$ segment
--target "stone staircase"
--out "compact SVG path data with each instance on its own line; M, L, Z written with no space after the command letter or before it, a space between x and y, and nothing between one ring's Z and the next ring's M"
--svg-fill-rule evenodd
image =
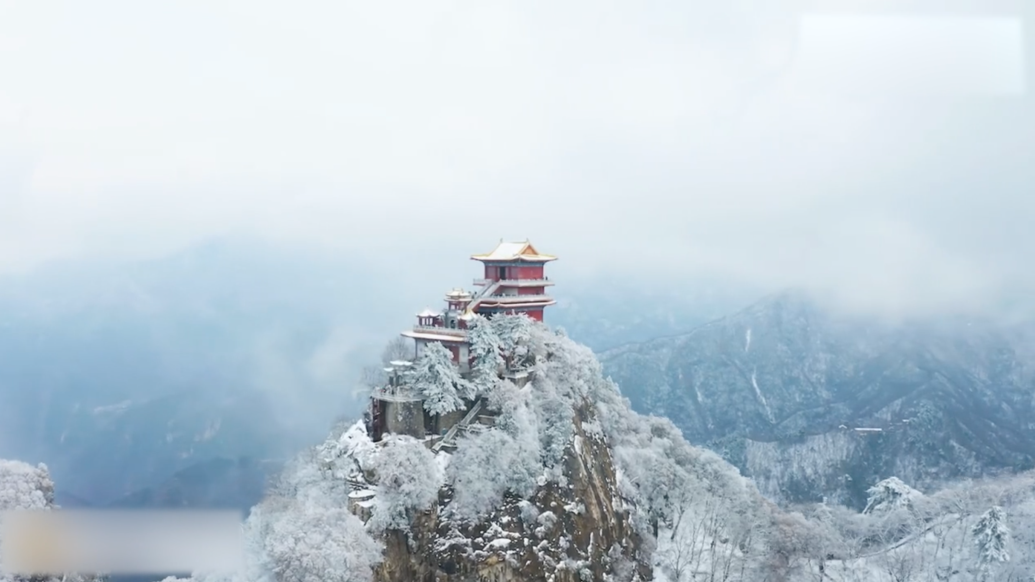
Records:
M448 431L444 437L432 446L432 451L436 453L447 448L451 450L455 450L455 441L458 434L462 431L467 432L468 427L471 426L473 421L478 418L484 403L484 399L478 399L467 414L455 425Z

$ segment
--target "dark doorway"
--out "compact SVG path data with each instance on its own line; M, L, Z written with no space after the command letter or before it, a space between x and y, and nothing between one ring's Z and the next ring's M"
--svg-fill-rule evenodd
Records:
M501 280L505 280L506 278L506 271L507 271L506 267L499 267L498 270L498 279Z

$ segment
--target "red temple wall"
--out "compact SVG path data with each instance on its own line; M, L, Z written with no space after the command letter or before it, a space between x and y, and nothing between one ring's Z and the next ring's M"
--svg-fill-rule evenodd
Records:
M536 321L543 322L543 312L542 308L537 310L533 310L525 312L530 318Z
M506 266L506 279L510 280L525 279L539 280L544 278L544 265L519 266ZM484 270L484 278L492 281L496 281L500 279L499 274L500 265L486 264Z
M510 277L513 279L543 279L544 275L544 267L540 265L533 266L511 267L509 271Z
M518 295L541 295L545 294L543 287L518 287Z

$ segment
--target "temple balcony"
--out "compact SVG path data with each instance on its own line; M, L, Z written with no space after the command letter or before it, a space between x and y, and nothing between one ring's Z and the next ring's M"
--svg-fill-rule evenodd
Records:
M532 303L544 303L549 302L552 304L556 300L551 296L543 294L531 295L516 295L490 295L481 299L480 304L481 307L488 307L498 304L502 305Z
M418 326L401 334L405 337L434 341L457 342L467 342L467 330L440 327Z
M429 333L434 333L447 335L451 335L459 337L467 337L467 330L458 329L435 326L414 326L414 331Z
M553 286L554 284L548 277L541 279L507 279L498 281L499 285L505 287L538 287ZM484 286L496 284L497 281L486 279L475 279L473 282L475 286Z

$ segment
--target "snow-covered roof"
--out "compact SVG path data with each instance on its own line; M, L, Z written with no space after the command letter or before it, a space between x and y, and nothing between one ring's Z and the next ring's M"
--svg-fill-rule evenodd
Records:
M501 241L498 245L491 253L472 255L472 260L485 261L515 261L546 262L556 260L556 257L539 253L528 240L521 242L505 242Z
M396 367L406 367L412 365L412 361L402 360L394 360L389 362L391 366Z
M417 314L417 317L436 317L441 316L441 313L430 309L431 308L425 308L424 310Z
M450 299L469 299L472 297L471 293L459 288L455 288L446 294L446 297Z

